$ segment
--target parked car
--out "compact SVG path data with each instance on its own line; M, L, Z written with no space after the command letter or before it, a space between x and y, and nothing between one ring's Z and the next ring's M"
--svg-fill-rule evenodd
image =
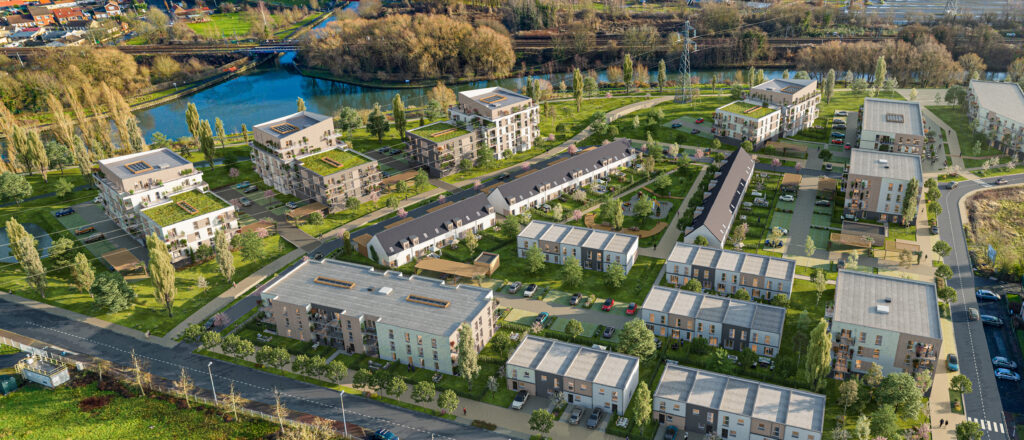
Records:
M991 315L986 315L982 314L984 315L980 315L980 319L983 325L996 327L1000 327L1003 325L1003 321L999 318L995 316Z
M601 307L602 311L610 311L614 305L614 300L610 298L608 298Z
M603 414L602 409L598 408L594 408L589 416L585 426L589 429L595 429L599 424L602 418Z
M993 366L999 368L1003 368L1012 370L1017 368L1017 363L1005 357L1001 356L997 356L992 359Z
M682 124L678 123L674 123L670 126L673 128L681 128L682 126Z
M532 284L527 285L527 286L523 293L524 297L532 297L534 293L536 293L537 288L536 284L530 283Z
M832 132L831 135L833 138L837 138L842 139L846 137L845 133L839 132Z
M1007 179L1003 178L999 178L995 183L999 185L1003 185L1009 183L1009 182Z
M676 437L678 431L677 427L669 425L666 429L664 433L664 440L674 440Z
M106 236L102 233L97 233L86 238L82 241L87 244L92 243L94 243L103 240Z
M373 440L400 440L398 436L386 429L380 429L374 433L372 437Z
M97 229L93 226L87 226L89 227L85 227L75 230L75 234L77 235L81 235L93 232Z
M255 192L259 190L258 186L254 185L251 185L247 187L241 191L246 194Z
M573 306L577 305L582 297L582 294L578 293L576 293L570 298L569 303L572 307Z
M69 207L61 209L60 209L54 212L55 217L61 217L73 214L75 211L73 208Z
M839 110L841 111L836 111L835 114L839 116L847 116L847 111Z
M247 181L244 181L235 185L235 189L241 190L246 188L246 187L250 186L250 182L246 180Z
M850 150L852 147L852 145L850 144L845 144L844 147L845 150Z
M582 417L584 410L582 407L577 406L573 406L568 419L568 423L572 425L578 425L582 419Z
M636 313L637 309L637 305L635 302L631 302L628 306L625 313L628 315L633 315Z
M977 308L968 308L968 317L970 321L975 321L980 319L980 314Z
M844 124L846 121L843 119L839 119L837 118L832 120L833 124Z
M995 371L995 378L1003 380L1015 381L1015 382L1020 380L1020 375L1014 371L1004 368L997 368Z
M939 234L939 227L936 225L934 225L930 227L930 233L934 235L935 234Z
M215 327L215 320L214 318L210 318L205 322L204 327L207 330L209 330Z
M252 201L246 197L242 197L239 199L239 203L244 207L248 207L253 205Z
M762 192L754 190L755 191L751 191L751 196L756 197L763 197L764 195Z
M831 201L827 200L818 200L814 203L818 206L831 206Z
M290 201L285 204L286 207L290 209L295 209L299 207L299 206L296 202L292 202Z
M954 189L958 187L958 182L956 181L951 181L947 186L948 189Z
M847 126L843 124L837 124L833 126L833 129L842 130L846 130L847 128Z
M610 339L614 334L616 330L614 327L607 326L609 327L605 327L604 332L603 330L602 336L606 339Z
M834 139L830 142L833 144L840 145L838 144L843 144L843 141L840 139ZM845 148L848 149L850 148Z
M94 197L93 202L95 204L101 204L103 199L102 200L102 196L96 195L98 196Z
M691 134L693 134L695 135L700 133L700 130L695 128L691 130Z
M779 198L780 201L791 202L795 201L795 197L794 196L789 194L784 194L786 195L781 195Z
M824 169L827 171L831 171L833 169L833 165L831 163L827 163L824 165Z
M525 390L520 390L516 395L514 399L511 408L517 410L522 409L528 399L529 393Z
M947 357L947 369L954 372L959 371L958 359L957 355L953 353L949 353Z
M700 117L695 120L695 123L700 124L701 124L706 121L705 120L704 118Z
M976 299L979 301L998 301L1001 299L999 295L989 290L983 289L978 289L976 292Z
M517 281L515 281L509 285L509 293L515 294L521 288L522 284L521 282Z
M549 316L549 312L542 312L535 318L535 322L538 322L542 324L546 321Z

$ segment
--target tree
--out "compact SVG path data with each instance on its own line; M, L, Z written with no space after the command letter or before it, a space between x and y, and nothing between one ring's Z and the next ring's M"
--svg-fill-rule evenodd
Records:
M323 374L329 381L336 383L342 381L347 374L348 368L342 360L336 359L330 362L325 364Z
M916 101L918 96L918 91L916 88L912 88L910 92L909 93L909 100L912 101Z
M400 95L396 93L392 101L392 115L395 127L398 132L401 139L405 139L405 133L407 120L405 112L405 108Z
M626 278L627 276L624 269L621 265L617 264L612 264L607 268L606 275L606 279L608 283L612 286L616 288L620 287L622 283Z
M935 276L947 280L953 276L953 272L949 266L941 262L935 271Z
M306 107L304 99L301 97L297 97L297 102L296 100L297 107L297 111L300 112L304 112L306 111Z
M243 405L244 401L241 395L235 390L234 381L229 384L229 391L227 394L220 397L222 403L223 402L225 409L231 412L234 416L234 420L238 421L237 410L238 408Z
M227 280L231 281L235 271L233 254L232 254L227 236L221 230L217 230L215 234L214 243L215 256L218 266L220 272Z
M32 194L32 188L25 176L11 172L5 172L0 175L0 200L12 201L20 205L21 202Z
M196 343L200 342L201 339L206 330L204 328L202 324L197 323L189 325L182 333L180 339L185 342Z
M709 243L706 237L702 236L699 236L694 239L694 244L698 246L707 246L710 244Z
M970 379L966 376L962 374L957 374L950 379L950 389L958 392L963 394L972 393L973 391L973 385Z
M555 421L553 414L545 409L536 409L531 414L529 420L530 430L547 433L552 429Z
M153 282L154 288L154 294L158 301L164 305L169 317L173 316L173 308L177 290L175 284L175 269L171 261L170 255L165 243L155 232L146 237L147 246L149 253L149 264L150 276Z
M216 155L215 145L211 128L208 120L201 120L199 128L199 136L197 139L199 143L200 150L204 155L209 167L213 168Z
M751 297L749 293L746 289L740 288L741 289L737 289L732 295L732 299L733 298L740 300L748 301L752 298Z
M563 282L567 287L576 287L582 282L583 274L583 270L578 259L572 256L568 256L564 262L562 270Z
M379 143L383 141L383 137L388 133L390 126L386 116L382 111L379 103L375 103L373 109L367 119L367 130L371 134L377 137Z
M867 415L861 414L856 420L855 425L853 429L852 435L853 439L858 440L868 440L871 434L870 427L870 419Z
M469 324L463 323L460 327L459 331L458 352L458 364L461 376L465 378L470 389L472 388L472 381L480 371L480 366L478 362L478 355L472 329Z
M700 281L694 278L692 278L686 282L683 287L684 290L695 292L703 292L703 287Z
M421 191L425 189L429 183L429 177L425 170L420 169L416 174L413 180L414 186L417 190Z
M738 249L742 249L744 245L743 241L746 237L749 227L748 223L744 222L734 228L731 237L732 244L734 248Z
M213 331L206 331L201 335L201 340L202 346L208 349L219 345L223 342L223 338L220 332ZM268 346L263 348L273 348Z
M988 67L982 58L973 52L964 54L958 59L958 63L962 71L965 83L975 79L979 79L982 74L986 71Z
M428 402L434 400L436 392L435 387L433 382L424 380L419 382L414 385L411 395L412 398L415 402L420 403Z
M858 393L858 381L851 379L847 379L841 383L839 387L838 404L844 408L844 415L848 408L857 402L859 394Z
M217 137L220 139L221 146L222 148L226 146L226 140L227 136L224 128L223 121L219 117L215 117L215 123L214 127L216 132Z
M529 270L533 275L544 269L544 257L543 253L539 247L533 244L525 253Z
M42 298L46 298L46 272L42 263L36 246L38 241L12 216L5 224L10 246L10 253L17 261L24 272L30 284L35 287Z
M455 411L459 404L459 399L456 393L452 389L447 389L438 394L437 403L444 413L449 413Z
M913 265L914 261L914 255L908 250L901 250L899 256L900 266L905 269L909 268Z
M951 246L945 241L939 240L933 245L932 250L944 258L952 250Z
M932 371L925 369L917 372L914 376L915 382L918 388L922 394L926 393L932 386Z
M276 387L273 390L275 402L273 410L273 415L278 418L279 426L280 430L284 430L283 424L283 420L289 415L289 411L281 401L280 398L280 393Z
M877 89L881 89L884 81L887 75L887 70L886 61L884 56L877 56L873 80L873 87Z
M627 322L623 327L620 334L620 347L624 353L644 359L650 357L656 350L656 346L654 333L648 328L642 319L637 318Z
M560 221L564 219L564 213L562 205L560 203L556 203L551 211L551 215L556 221Z
M811 280L814 284L815 289L816 293L816 305L819 301L823 293L828 287L828 281L826 275L822 269L816 269L812 274Z
M881 383L884 378L882 369L881 365L876 363L872 363L869 367L867 372L863 379L866 384L874 388L878 387Z
M466 247L472 255L477 248L479 244L477 235L471 230L466 232L466 233L462 239L462 244L466 246Z
M806 363L804 365L804 380L815 390L819 389L828 373L831 368L831 339L828 329L828 323L824 319L820 319L818 325L812 330L807 351Z
M258 235L253 231L246 231L246 232L236 236L233 239L235 245L240 251L242 258L249 262L261 260L264 256L262 243Z
M937 291L937 296L948 304L946 305L957 302L958 295L957 291L953 288L949 286L944 286Z
M829 104L834 93L835 84L836 76L834 69L829 69L828 73L826 74L825 81L823 85L823 94L825 98L827 104Z
M73 191L73 186L67 179L61 178L57 180L54 188L54 192L58 198L64 198L65 196Z
M187 106L186 113L186 122L188 130L190 134L193 138L198 139L199 135L199 128L200 118L196 107L193 102L189 102Z
M145 361L143 361L141 357L136 354L133 348L130 353L131 364L129 370L133 380L139 388L142 396L145 397L145 386L148 385L150 378Z
M905 418L912 419L916 417L921 408L922 392L917 386L915 379L910 374L903 372L889 374L884 378L875 391L876 400L881 404L892 405L901 416Z
M633 207L634 216L638 217L642 222L646 222L647 217L650 216L653 210L653 201L646 193L642 193Z
M670 177L665 173L661 173L656 177L652 183L652 186L660 191L665 191L670 187L672 182Z
M577 112L582 111L582 106L584 87L584 82L583 75L578 67L573 69L573 93L572 91L573 98L576 104Z
M398 397L405 393L408 387L404 380L400 377L396 376L391 378L387 385L386 390L387 394Z
M663 91L664 86L667 81L667 70L665 60L661 58L658 65L658 79L659 93Z
M629 92L633 81L633 77L634 71L633 67L633 63L630 53L625 53L622 64L623 78L625 85L627 94Z
M613 228L617 230L622 228L624 221L624 213L622 208L622 204L618 200L614 200L610 207L610 222Z
M889 439L896 439L901 438L899 432L899 419L893 406L885 404L880 406L871 416L870 425L870 431L871 435L883 437Z
M584 329L582 323L575 319L570 319L566 324L564 331L565 333L575 340L579 335L583 333Z
M817 249L816 245L811 235L808 235L806 239L805 246L804 245L805 255L812 258Z
M783 307L788 307L790 302L788 295L779 293L773 296L771 300L771 304L776 306Z
M749 153L753 151L753 146L752 142L748 140L744 140L741 144L741 148L745 151Z
M195 385L190 376L184 367L181 367L178 381L173 382L174 386L181 394L185 400L188 407L191 408L190 401L190 397L193 390L195 389Z
M956 425L956 434L957 440L981 440L985 434L977 422L969 421L965 421Z
M911 178L907 185L903 201L901 213L903 217L903 224L906 225L916 217L916 215L918 204L918 183L916 178Z
M362 120L357 111L351 107L342 107L339 111L338 115L335 119L335 128L343 133L358 128L362 125Z

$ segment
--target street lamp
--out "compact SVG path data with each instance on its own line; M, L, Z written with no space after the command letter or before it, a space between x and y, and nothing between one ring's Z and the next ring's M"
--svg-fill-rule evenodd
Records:
M212 374L212 366L213 362L211 360L208 364L208 370L211 382L211 388L213 393L213 397L215 402L215 405L218 404L213 377Z
M346 438L350 436L349 435L347 427L347 423L345 413L343 396L345 394L343 390L339 392L339 396L341 403L344 430Z

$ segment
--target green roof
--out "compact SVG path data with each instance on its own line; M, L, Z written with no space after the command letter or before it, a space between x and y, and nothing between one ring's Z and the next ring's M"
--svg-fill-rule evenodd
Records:
M414 129L409 132L423 138L435 142L443 142L469 133L469 131L459 128L449 123L441 122Z
M169 226L195 217L213 212L229 206L230 205L211 193L203 193L196 190L194 190L171 196L171 202L147 209L141 212L162 227Z
M322 176L327 176L348 168L368 162L366 158L354 153L337 149L333 149L311 156L306 157L302 159L302 166Z
M741 101L737 101L722 107L721 110L739 115L759 119L777 110L775 110L768 107L763 107Z

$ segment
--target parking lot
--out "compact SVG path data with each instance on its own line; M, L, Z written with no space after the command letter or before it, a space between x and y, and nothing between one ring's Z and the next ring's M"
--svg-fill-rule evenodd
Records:
M1020 365L1024 359L1015 342L1016 337L1011 324L1011 318L1005 299L1000 301L987 301L978 303L979 314L995 316L1005 323L1001 326L984 326L985 333L989 354L993 356L1004 356L1018 363L1018 367L1015 371L1019 374L1024 365ZM1024 382L1016 382L1005 380L996 380L1005 411L1018 413L1024 411L1024 399L1019 398L1024 392ZM1020 293L1020 287L1012 284L996 283L985 285L978 279L977 287L990 290L1005 298L1008 293Z
M104 239L83 245L95 256L99 257L105 253L119 248L128 250L141 261L147 261L147 252L144 243L134 237L123 230L106 215L102 206L89 201L72 206L76 213L56 218L72 234L77 230L85 226L95 227L95 231L75 237L81 242L86 238L98 234L103 234Z
M689 134L693 134L693 130L699 130L695 135L711 139L714 137L710 130L713 126L713 122L706 119L701 123L695 122L699 118L687 117L681 117L668 122L663 125L665 126L679 130Z

